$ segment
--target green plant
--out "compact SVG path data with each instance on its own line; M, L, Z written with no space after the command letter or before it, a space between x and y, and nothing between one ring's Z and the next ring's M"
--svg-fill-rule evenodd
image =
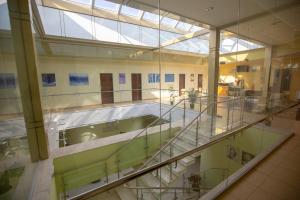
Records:
M190 103L190 107L193 108L194 108L194 105L197 99L199 92L199 91L194 89L193 87L192 89L191 89L187 91L188 97Z
M174 86L169 86L168 91L169 91L170 101L171 105L173 105L175 97L175 91L173 87Z

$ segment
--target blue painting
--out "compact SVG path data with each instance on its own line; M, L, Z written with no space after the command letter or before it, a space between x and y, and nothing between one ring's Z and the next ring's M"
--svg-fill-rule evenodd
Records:
M0 76L0 89L15 89L16 87L16 79L14 74L12 73L1 73Z
M149 73L148 76L148 83L159 83L160 81L160 75L158 74L153 73Z
M56 81L55 74L53 73L48 73L46 74L42 74L42 83L43 87L55 87L56 85Z
M165 74L165 82L174 82L174 74Z
M125 73L119 73L119 84L125 84L126 82Z
M89 81L88 74L84 73L70 73L69 76L69 82L71 86L76 86L89 85Z

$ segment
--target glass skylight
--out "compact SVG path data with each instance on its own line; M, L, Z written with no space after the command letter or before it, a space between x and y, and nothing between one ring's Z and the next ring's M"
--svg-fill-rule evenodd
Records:
M91 0L63 0L66 1L73 2L86 5L91 5Z
M176 27L177 28L184 31L188 31L191 27L193 25L183 22L179 22Z
M143 18L144 20L152 22L158 24L159 20L159 15L153 13L147 12L145 12L143 16Z
M166 17L164 17L161 22L161 24L171 27L175 27L175 26L178 22L179 21Z
M95 7L106 10L114 12L117 12L120 6L120 4L114 3L109 1L103 0L95 0Z
M123 5L121 9L121 14L129 16L138 17L141 15L142 11L134 8Z
M204 29L204 28L197 26L194 25L190 30L190 32L196 32L201 30Z

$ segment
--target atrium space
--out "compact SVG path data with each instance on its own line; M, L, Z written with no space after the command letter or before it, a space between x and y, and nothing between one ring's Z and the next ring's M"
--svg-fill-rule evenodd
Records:
M235 190L231 186L253 169L283 143L292 139L300 117L299 101L300 93L300 2L296 0L231 0L225 1L205 0L0 0L0 199L109 199L116 200L145 199L213 199L226 197L226 191ZM285 120L280 126L280 118Z

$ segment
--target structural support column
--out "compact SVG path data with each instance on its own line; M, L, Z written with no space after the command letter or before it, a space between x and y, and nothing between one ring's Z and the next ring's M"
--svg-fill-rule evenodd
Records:
M31 157L32 160L35 161L48 158L49 154L47 136L44 129L44 125L38 79L36 53L33 35L32 33L30 15L30 7L29 0L9 0L8 3L9 12L11 28L15 52L17 70L23 110L24 118L26 126L28 140Z
M214 30L210 30L209 43L209 47L208 68L208 103L216 102L217 100L218 83L219 75L219 57L220 37L220 30L218 29L212 29ZM208 114L213 115L211 116L216 116L217 109L212 106L211 105L208 109Z
M272 47L270 46L269 46L265 47L264 63L262 77L261 76L263 85L262 91L263 101L266 109L268 107L268 103L270 99L270 90L269 92L270 86L271 73L272 55Z

